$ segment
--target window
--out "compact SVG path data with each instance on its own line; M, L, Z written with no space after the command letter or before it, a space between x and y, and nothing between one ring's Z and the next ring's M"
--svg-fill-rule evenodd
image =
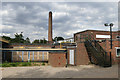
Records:
M120 36L118 35L115 37L118 39L120 39Z
M120 56L120 49L117 49L116 55L119 56Z
M30 52L28 52L28 63L30 60Z
M78 37L76 35L76 40L78 40Z

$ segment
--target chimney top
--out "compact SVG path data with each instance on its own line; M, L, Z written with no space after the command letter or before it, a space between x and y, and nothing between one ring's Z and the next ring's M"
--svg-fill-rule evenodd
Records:
M49 13L52 13L52 11L49 11Z

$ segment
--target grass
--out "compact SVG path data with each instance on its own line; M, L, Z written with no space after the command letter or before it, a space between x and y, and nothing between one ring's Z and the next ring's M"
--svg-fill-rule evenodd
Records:
M5 62L1 64L0 63L0 68L1 66L4 67L14 67L27 66L43 66L48 63L42 62Z

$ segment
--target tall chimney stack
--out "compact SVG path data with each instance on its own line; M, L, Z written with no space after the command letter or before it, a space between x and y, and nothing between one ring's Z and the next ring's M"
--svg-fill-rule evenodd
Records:
M51 42L52 42L52 12L50 10L49 14L49 18L48 31L48 41Z

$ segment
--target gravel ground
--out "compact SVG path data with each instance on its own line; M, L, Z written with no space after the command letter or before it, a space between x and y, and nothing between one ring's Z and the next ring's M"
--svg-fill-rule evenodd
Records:
M98 66L92 65L83 65L79 66L71 66L66 68L64 67L57 67L45 66L41 66L25 67L10 67L0 69L2 70L2 77L5 78L118 78L118 65L114 65L111 67L107 68L103 68Z

